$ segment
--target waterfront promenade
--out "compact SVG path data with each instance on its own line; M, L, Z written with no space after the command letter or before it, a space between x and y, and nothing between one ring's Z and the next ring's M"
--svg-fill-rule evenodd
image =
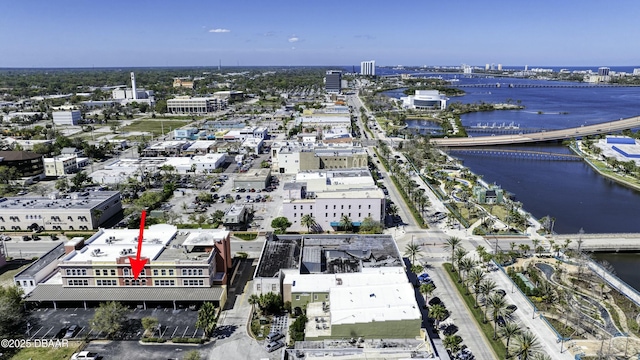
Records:
M584 251L607 252L617 252L621 251L636 252L640 251L640 233L611 233L609 234L555 234L551 237L557 244L562 245L566 239L571 240L568 248L577 250L579 248Z

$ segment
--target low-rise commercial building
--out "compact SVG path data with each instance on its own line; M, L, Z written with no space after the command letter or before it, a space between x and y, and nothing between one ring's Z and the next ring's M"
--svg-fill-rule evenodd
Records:
M53 121L55 125L78 125L82 118L80 110L72 110L70 111L59 111L53 112Z
M63 176L76 173L80 168L85 167L88 163L88 158L79 158L75 155L62 155L51 158L43 158L45 169L45 176L50 177L54 177Z
M249 216L248 210L246 206L238 204L233 204L225 211L223 219L223 225L229 229L235 230L238 229L246 229L247 224Z
M169 113L176 114L205 114L225 109L228 105L226 100L210 97L176 97L176 98L167 100L167 108Z
M88 230L95 229L122 210L122 205L120 199L120 193L116 191L95 191L91 192L73 193L64 195L54 194L48 197L18 197L0 198L0 230L27 230L41 228L45 230Z
M360 146L351 146L348 144L320 146L313 143L305 142L300 143L296 142L278 142L271 145L271 151L272 169L280 173L287 174L295 174L303 171L323 169L343 169L366 168L368 164L368 156L364 148Z
M254 294L273 292L281 294L284 301L291 301L292 311L299 314L305 312L309 320L305 332L305 340L317 340L333 338L415 338L421 334L422 316L417 304L413 285L409 283L397 245L390 235L277 235L265 243L254 278Z
M300 223L303 216L309 214L315 218L317 230L333 230L345 225L343 220L348 218L352 226L358 227L367 218L377 222L383 222L385 214L385 196L382 190L377 187L369 171L365 169L356 169L352 170L339 170L302 172L296 175L295 187L285 184L285 192L283 200L283 215L291 221L293 229L307 229Z
M25 182L30 182L37 179L38 180L44 178L44 169L43 156L37 153L26 151L0 151L0 166L5 166L13 169L19 178L25 179Z
M148 260L138 279L134 279L128 258L136 255L139 231L134 229L101 229L86 241L82 239L65 244L65 252L58 261L56 271L45 280L40 282L32 291L27 301L52 302L54 306L60 303L84 302L84 306L111 300L142 304L146 309L147 303L173 303L173 307L210 301L219 306L223 306L226 299L227 274L231 267L230 232L222 230L210 230L178 233L176 226L160 224L150 226L145 232L140 257Z
M270 169L262 168L260 169L252 169L245 173L238 174L236 178L233 179L233 188L256 189L265 189L270 184L271 174Z

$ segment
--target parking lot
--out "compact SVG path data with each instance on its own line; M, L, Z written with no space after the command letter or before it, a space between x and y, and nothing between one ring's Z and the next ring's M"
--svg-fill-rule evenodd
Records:
M67 339L102 338L104 334L91 329L91 320L94 315L95 309L69 308L65 309L37 309L33 311L29 321L28 332L24 335L30 339L51 339L64 337L69 327L77 324L77 330ZM169 339L176 337L198 338L203 336L203 331L195 327L198 312L186 309L176 310L166 308L146 309L132 309L122 335L123 339L136 340L143 336L143 330L140 319L149 316L157 318L159 322L159 330L154 331L154 336Z

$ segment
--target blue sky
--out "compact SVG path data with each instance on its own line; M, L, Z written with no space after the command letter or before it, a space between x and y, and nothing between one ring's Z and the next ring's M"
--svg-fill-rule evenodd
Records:
M472 0L428 1L405 1L263 0L259 1L177 0L100 1L78 0L0 0L0 67L217 66L219 60L226 65L357 65L363 60L375 59L378 65L458 65L462 63L482 66L486 63L539 66L550 65L601 66L640 65L640 52L637 45L640 38L640 1L621 0L606 2L595 0L482 1Z

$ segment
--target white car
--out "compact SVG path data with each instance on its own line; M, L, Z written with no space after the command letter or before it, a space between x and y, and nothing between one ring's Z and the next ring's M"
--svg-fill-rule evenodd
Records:
M78 353L74 353L71 358L71 360L97 360L98 358L98 354L96 353L91 352L87 351L82 351Z

